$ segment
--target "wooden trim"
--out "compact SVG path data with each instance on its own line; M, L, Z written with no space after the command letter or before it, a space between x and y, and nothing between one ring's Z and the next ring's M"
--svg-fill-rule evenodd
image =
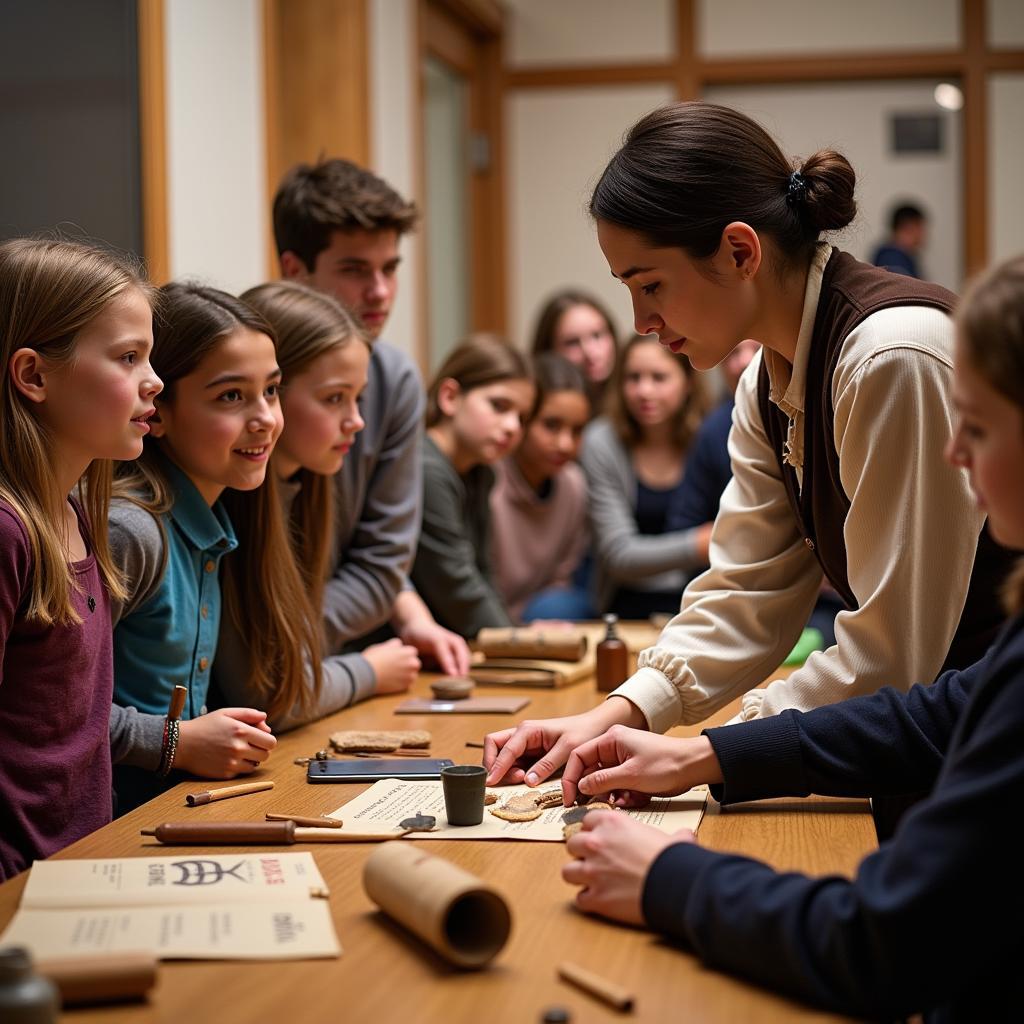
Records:
M595 65L572 67L548 67L524 68L505 70L505 88L553 88L575 86L661 82L675 83L678 79L676 63L654 64Z
M494 0L435 0L436 5L444 9L473 33L487 37L501 36L503 28L503 17L500 5Z
M274 238L272 203L285 168L281 156L281 143L279 98L280 94L280 40L277 4L272 0L262 0L264 89L265 161L268 212L267 217L266 246L267 280L276 279L280 273L279 259Z
M414 159L415 163L414 176L416 197L421 216L420 227L415 240L418 247L416 312L418 323L415 344L416 356L424 381L430 380L430 304L428 263L429 255L426 241L429 230L429 212L426 208L426 176L424 114L424 99L425 95L423 57L425 50L425 20L429 0L414 0L416 5L414 50L413 59L415 64L413 109Z
M962 0L961 7L964 68L961 80L964 94L963 138L963 182L962 205L965 272L970 275L982 269L988 261L988 183L987 179L988 157L988 87L986 69L986 5L975 0Z
M1001 51L989 51L984 56L985 65L988 72L999 71L1024 71L1024 50L1003 50Z
M144 256L150 279L156 284L162 284L170 278L168 215L166 120L165 41L164 0L138 0L137 15L138 20L140 157Z
M471 321L474 330L495 332L503 335L507 333L507 299L506 295L507 245L505 202L505 151L502 81L502 38L498 35L482 44L480 55L480 68L478 86L479 99L471 131L487 137L490 150L489 166L486 171L472 173L473 191L472 251L477 259L477 284L472 288Z
M676 94L678 100L694 100L699 98L701 93L700 64L697 49L698 7L694 0L676 0L675 12L676 24Z
M422 18L421 27L422 46L420 53L428 52L455 69L465 78L473 78L477 69L477 42L445 7L433 1L421 7Z
M268 139L274 139L267 153L276 164L269 169L275 181L294 163L314 161L321 156L344 157L366 167L370 158L370 136L368 45L368 14L365 0L265 0L266 50L265 67L269 68L268 89L273 89L266 113L274 118L274 124L268 123Z
M960 76L964 71L964 58L960 51L938 51L904 54L838 54L796 58L736 59L716 59L703 61L699 70L703 84L789 83L822 80L858 80L927 77Z

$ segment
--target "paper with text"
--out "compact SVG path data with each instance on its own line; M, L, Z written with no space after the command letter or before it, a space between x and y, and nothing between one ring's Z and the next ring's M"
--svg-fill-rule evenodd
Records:
M473 826L450 826L446 818L441 782L413 782L397 780L382 780L328 816L343 820L346 833L377 833L397 829L400 821L421 812L436 817L438 825L433 832L413 832L408 839L503 839L549 841L563 841L562 816L566 809L560 806L544 810L539 818L526 822L510 822L497 818L485 808L482 824ZM669 833L685 828L696 830L702 815L707 795L707 789L702 787L673 798L654 798L646 808L626 811L631 817ZM535 793L539 790L520 785L502 787L497 790L500 800L517 793Z
M37 960L130 952L152 952L158 959L298 959L340 956L340 949L326 900L303 900L279 903L259 903L249 906L238 903L179 906L142 906L66 910L20 909L0 939L0 946L13 945L27 946Z
M23 909L42 908L62 909L194 903L263 902L270 900L298 900L327 896L327 887L310 852L250 854L183 853L173 856L85 860L47 860L34 863L20 904Z

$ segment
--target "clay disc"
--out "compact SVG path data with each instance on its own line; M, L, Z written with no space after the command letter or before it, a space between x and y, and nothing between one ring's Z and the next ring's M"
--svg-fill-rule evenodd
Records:
M431 690L436 699L454 701L464 699L470 696L475 686L474 682L470 679L450 677L443 677L430 683Z

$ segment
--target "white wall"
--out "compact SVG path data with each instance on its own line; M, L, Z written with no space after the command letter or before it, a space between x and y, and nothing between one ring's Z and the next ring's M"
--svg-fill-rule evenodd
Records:
M956 290L962 281L961 154L959 114L941 110L933 100L934 80L868 83L818 83L807 85L751 87L721 87L707 90L704 98L744 110L771 132L787 155L806 157L820 148L835 148L849 159L857 175L858 218L848 230L829 238L862 259L870 259L872 249L886 233L891 206L903 200L919 201L930 215L930 241L923 260L926 276ZM926 112L942 114L945 122L945 152L940 155L894 155L889 152L889 114L893 112Z
M521 68L549 65L614 64L669 61L674 53L674 4L669 0L635 0L625 3L620 0L504 0L502 5L506 11L506 65Z
M511 94L506 103L507 160L506 171L510 279L509 283L511 339L526 346L539 308L551 293L569 286L582 286L608 302L621 333L632 332L632 316L627 289L612 278L600 249L586 208L593 185L629 127L646 112L673 99L672 87L661 85L527 89Z
M1024 74L1006 74L992 76L989 81L989 129L990 149L989 172L989 247L990 263L1024 252L1024 196L1022 192L1022 169L1024 165L1024 135L1022 131L1021 112L1024 108Z
M422 204L418 181L416 76L419 72L419 58L416 46L416 0L369 0L369 63L371 126L371 169L404 196L413 198ZM399 287L396 302L384 332L384 337L416 358L420 342L419 336L422 252L421 235L415 233L403 239L401 251L403 261L399 273Z
M1024 47L1024 4L1019 0L988 0L987 17L987 31L989 44L994 48L1005 49Z
M725 0L701 0L697 9L699 53L711 57L806 55L859 51L938 50L959 46L960 0L859 0L855 3L839 0Z
M268 204L266 181L262 21L260 0L170 0L165 4L169 260L172 277L192 276L235 293L266 279Z

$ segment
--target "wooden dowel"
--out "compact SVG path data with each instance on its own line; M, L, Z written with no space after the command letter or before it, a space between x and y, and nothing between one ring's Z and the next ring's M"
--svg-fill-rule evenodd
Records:
M468 748L481 749L485 749L485 743L481 741L467 741L464 745Z
M273 781L257 782L192 793L186 795L186 805L191 806L198 806L224 799L272 789L274 785Z
M317 828L337 829L342 827L343 821L325 816L316 817L280 812L266 812L266 821L292 821L298 826L303 826Z
M574 985L593 997L620 1011L629 1012L634 1008L635 998L628 990L591 971L570 962L561 962L557 969L559 977Z
M180 685L176 685L173 690L170 702L168 714L168 721L177 721L180 717L182 713L188 692L186 687Z
M154 954L126 952L97 956L43 960L37 964L39 972L52 980L58 986L64 1006L142 1000L156 982L157 964Z

